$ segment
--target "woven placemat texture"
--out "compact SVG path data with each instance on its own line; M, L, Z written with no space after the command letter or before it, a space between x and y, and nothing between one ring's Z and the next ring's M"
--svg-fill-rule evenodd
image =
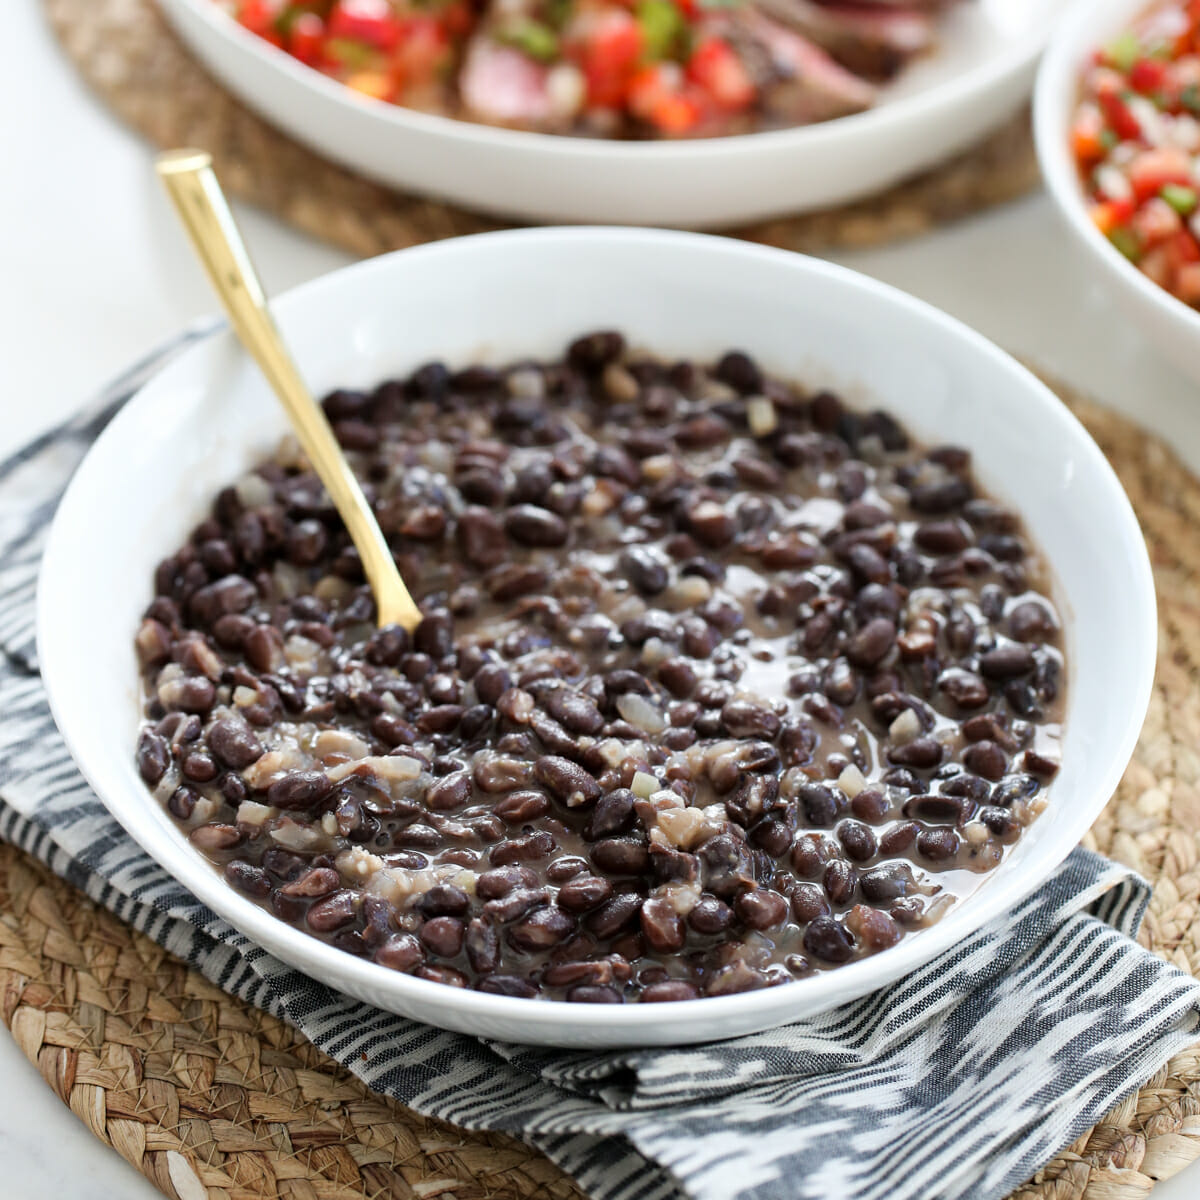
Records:
M500 223L435 201L389 191L325 161L266 124L229 96L190 56L166 26L153 0L43 0L45 10L69 58L98 95L122 118L158 147L201 146L210 152L227 191L282 218L303 231L359 255L368 256L432 240L498 228ZM1022 114L978 147L938 169L878 196L842 209L758 224L735 232L752 240L805 252L831 246L865 246L907 236L1022 195L1036 184L1038 173L1027 114Z
M375 1095L285 1024L229 997L11 846L0 846L0 1014L25 1054L78 1117L174 1200L360 1200L364 1198L579 1200L574 1185L532 1149L502 1136L463 1133ZM1090 845L1135 868L1155 886L1141 942L1187 971L1200 976L1200 547L1200 486L1165 445L1114 413L1072 399L1075 408L1111 459L1134 503L1150 546L1159 595L1160 645L1155 689L1141 741L1120 788L1089 836ZM1137 1200L1200 1155L1200 1046L1179 1056L1020 1189L1015 1200Z

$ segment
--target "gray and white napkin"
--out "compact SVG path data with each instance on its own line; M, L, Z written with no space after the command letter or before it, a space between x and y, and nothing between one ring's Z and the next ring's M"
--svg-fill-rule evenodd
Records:
M1078 849L1042 888L1006 917L885 991L783 1029L700 1047L616 1052L568 1052L494 1043L427 1027L360 1004L292 970L230 928L151 861L111 818L77 771L53 723L37 669L33 611L36 574L46 530L71 472L116 409L176 351L205 332L195 329L131 370L82 415L35 441L0 467L0 833L232 993L290 1022L370 1086L419 1111L474 1129L503 1130L543 1150L597 1200L840 1200L988 1200L1006 1195L1177 1052L1200 1037L1200 984L1131 941L1145 911L1150 888L1128 870Z

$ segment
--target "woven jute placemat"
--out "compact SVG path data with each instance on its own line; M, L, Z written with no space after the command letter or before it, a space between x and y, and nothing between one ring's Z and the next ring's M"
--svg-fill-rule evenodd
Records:
M366 257L430 240L498 228L501 223L450 206L378 187L314 155L260 120L229 96L190 56L166 26L153 0L43 0L45 10L69 58L98 95L124 120L159 147L197 145L210 151L227 191L282 218L304 232ZM1038 176L1027 114L1022 114L979 146L935 170L870 199L839 210L768 222L735 231L740 237L807 252L829 246L865 246L903 237L1012 199L1032 189Z
M47 1082L98 1138L112 1146L173 1200L361 1200L365 1198L581 1200L574 1185L534 1150L504 1137L463 1133L373 1094L288 1026L228 996L11 846L0 846L0 1016ZM1117 793L1089 835L1088 844L1135 868L1155 886L1140 940L1184 970L1200 976L1200 540L1200 486L1164 444L1112 412L1069 398L1118 471L1136 509L1150 547L1159 595L1160 643L1155 689L1141 740ZM1179 1055L1025 1185L1014 1200L1137 1200L1200 1155L1200 1052Z

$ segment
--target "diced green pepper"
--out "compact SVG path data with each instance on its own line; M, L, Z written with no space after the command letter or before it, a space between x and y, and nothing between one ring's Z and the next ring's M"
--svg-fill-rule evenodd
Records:
M551 28L543 23L526 18L519 17L504 24L497 33L498 40L519 50L529 57L542 62L552 62L559 55L559 39Z
M670 0L642 0L635 13L643 34L646 55L652 62L671 57L677 47L684 25L683 17L678 7Z
M1193 112L1200 112L1200 87L1194 84L1191 84L1182 89L1180 96L1180 102L1183 107Z
M1137 262L1141 256L1141 246L1138 238L1128 227L1118 226L1109 232L1108 236L1110 241L1118 250L1122 254L1133 262Z
M1120 35L1105 47L1104 54L1108 61L1119 70L1127 73L1143 55L1142 46L1137 36L1129 30Z
M1105 127L1099 134L1099 141L1101 145L1106 151L1111 150L1121 142L1119 136L1113 129Z
M1197 192L1194 188L1169 182L1161 188L1160 194L1161 198L1182 216L1187 216L1196 209L1198 200Z
M327 56L342 65L354 69L362 69L371 65L377 58L376 49L364 43L345 38L329 39L324 48Z

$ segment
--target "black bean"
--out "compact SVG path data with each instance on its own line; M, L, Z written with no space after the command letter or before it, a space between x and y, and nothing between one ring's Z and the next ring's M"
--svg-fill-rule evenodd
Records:
M721 713L722 722L733 737L773 738L779 733L781 726L780 718L764 703L741 699L729 700L722 708Z
M635 893L620 893L613 896L585 918L586 928L597 937L604 939L611 938L631 925L638 917L644 898Z
M537 886L538 877L531 869L521 866L512 865L485 871L476 879L476 894L485 901L505 896L517 888L531 889Z
M761 821L754 827L749 836L750 843L776 858L781 857L790 849L792 840L792 831L785 820L774 817L770 817Z
M1028 775L1018 774L1003 779L992 791L991 802L996 806L1009 807L1018 800L1026 799L1036 794L1040 787L1038 780Z
M913 843L921 831L920 825L914 821L905 821L895 826L880 837L879 842L881 853L886 856L894 856L905 852Z
M647 985L642 990L639 998L642 1003L649 1003L672 1002L693 999L699 995L697 987L693 984L683 980L666 980Z
M145 782L152 786L158 783L162 778L170 764L170 751L165 739L148 729L143 729L139 737L137 752L137 762L140 775Z
M438 661L453 650L453 619L447 611L439 610L427 613L417 627L413 635L413 644L416 650Z
M748 355L740 351L730 351L719 360L713 371L713 376L743 394L759 393L763 387L763 377L758 367Z
M603 728L604 719L594 701L587 695L572 688L563 687L550 692L546 699L546 707L551 716L571 733L595 735Z
M445 958L453 958L462 950L465 933L463 922L455 917L449 916L437 916L426 921L419 931L419 938L422 946L432 954Z
M668 900L659 898L650 898L641 906L640 917L642 934L650 948L658 953L673 954L682 948L686 937L686 931L683 920Z
M858 872L851 864L841 859L836 859L827 866L823 876L823 886L832 903L839 906L848 903L857 885Z
M225 879L238 890L252 897L261 899L267 897L272 892L272 882L264 869L241 860L234 860L226 864L224 871Z
M458 771L439 780L428 789L424 800L430 809L439 812L455 811L463 807L470 801L472 795L471 776L465 771Z
M556 798L570 808L577 808L596 802L601 794L601 788L594 778L578 764L560 756L542 756L534 765L534 777L552 792Z
M895 640L896 630L892 621L884 617L877 617L867 622L851 639L847 647L846 656L855 665L864 668L872 667L879 663L890 651Z
M832 916L820 915L812 920L805 931L803 942L806 952L813 957L832 963L842 963L847 961L853 956L854 944L850 934Z
M546 796L540 792L529 790L523 790L510 793L500 799L493 808L494 814L510 825L519 826L529 823L543 816L549 811L550 805Z
M920 512L928 514L943 514L963 506L972 496L972 489L969 481L957 476L950 476L938 481L919 485L911 490L910 497L913 508Z
M489 860L493 866L502 866L525 861L535 861L546 858L558 847L553 835L544 830L539 830L519 838L511 838L493 847L489 852Z
M953 828L924 829L916 838L917 852L934 862L943 862L956 856L960 846L960 837Z
M584 837L591 842L626 831L633 824L635 798L633 793L627 789L620 788L604 794L598 801L584 828Z
M644 546L636 545L626 549L621 556L621 567L630 581L638 591L647 596L655 595L663 590L669 581L669 572L667 567L654 551Z
M313 931L320 933L329 933L352 921L356 913L356 892L343 890L317 902L307 911L306 922Z
M872 903L887 902L911 894L917 887L911 867L904 863L885 863L861 873L859 881L860 890L865 898Z
M842 794L830 785L817 782L807 782L799 786L796 797L809 824L818 827L828 827L833 825L841 805Z
M962 761L969 771L987 780L996 781L1003 776L1008 766L1008 757L1000 746L989 740L981 740L967 747L963 752Z
M744 892L736 897L733 908L737 916L748 928L763 931L777 927L787 919L789 907L788 901L777 892L763 888L755 888Z
M267 791L267 803L274 807L286 810L313 809L326 800L334 790L334 785L323 772L314 770L303 770L290 773L272 783Z
M891 746L888 750L888 760L897 765L919 769L930 769L940 764L944 754L943 744L931 737L919 737L900 746Z
M405 973L411 973L424 963L425 955L416 937L407 933L399 933L391 936L374 951L374 961L382 966Z
M625 342L623 336L615 331L599 331L579 338L572 342L567 349L567 360L573 367L586 372L597 373L610 363L616 361L624 351Z
M704 895L690 912L687 919L689 926L699 934L711 936L721 933L731 925L734 919L733 910L718 898L710 895Z
M857 821L844 821L838 826L837 835L848 856L856 862L866 862L877 853L877 844L875 836L867 826Z
M457 543L463 555L470 564L477 567L493 567L504 560L508 552L505 530L499 519L487 508L475 506L466 508L458 519L456 530Z
M920 795L909 798L904 807L904 816L927 822L961 824L966 821L974 807L973 802L960 797L944 795Z
M1039 601L1025 601L1014 606L1008 617L1010 631L1017 641L1025 643L1033 643L1045 641L1053 637L1057 631L1057 625L1052 614L1046 606Z
M557 898L557 904L566 911L577 914L591 911L607 901L612 895L613 889L608 880L596 876L586 875L571 880L560 887Z
M561 943L575 931L575 919L554 906L537 909L512 925L507 936L511 944L518 949L532 952L547 949Z
M597 867L613 875L638 875L644 872L649 864L649 854L647 846L642 842L626 837L611 837L597 841L591 848L590 857Z
M521 998L531 998L537 995L537 988L527 980L518 976L503 974L492 974L481 980L477 986L478 990L486 993Z
M568 537L567 523L558 515L536 505L523 504L509 508L504 519L504 526L509 536L524 546L552 548L565 545Z
M962 709L970 710L979 708L987 703L990 695L987 685L981 677L973 672L957 668L949 668L938 677L938 686Z
M1027 674L1033 670L1035 663L1031 650L1023 644L1011 643L986 652L980 656L979 670L988 679L1007 680Z

